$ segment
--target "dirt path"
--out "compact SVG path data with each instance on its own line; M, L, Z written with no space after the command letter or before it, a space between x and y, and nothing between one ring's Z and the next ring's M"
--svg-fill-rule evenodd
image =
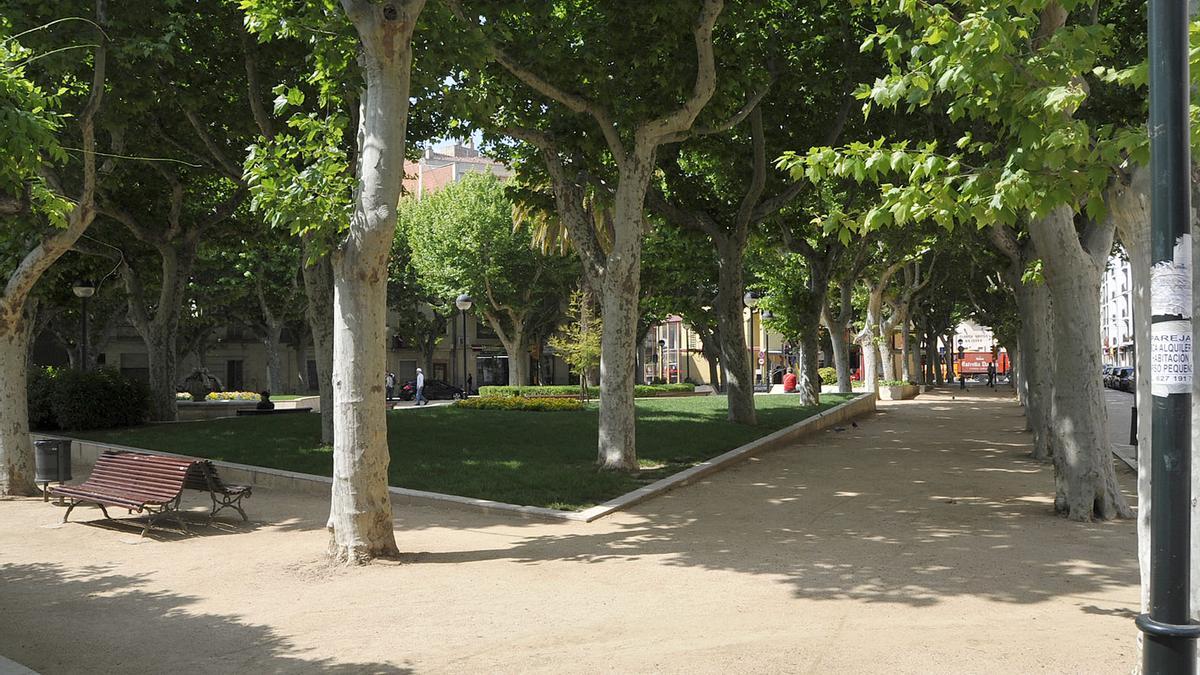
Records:
M844 431L829 431L598 523L549 524L431 508L397 508L397 533L407 560L356 570L328 570L321 561L325 500L263 490L248 505L255 523L196 529L205 536L162 535L136 545L136 528L103 524L55 526L60 510L37 501L0 501L0 653L43 673L92 672L560 672L1128 672L1134 658L1137 576L1133 522L1075 525L1051 514L1051 469L1028 460L1019 408L1009 400L974 392L950 401L949 393L881 407L880 414Z

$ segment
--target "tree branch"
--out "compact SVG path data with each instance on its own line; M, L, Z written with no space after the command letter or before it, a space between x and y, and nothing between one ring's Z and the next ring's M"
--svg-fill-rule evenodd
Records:
M675 110L639 126L636 131L637 146L656 146L690 128L699 114L709 101L716 90L716 69L712 38L713 28L724 7L723 0L705 0L693 31L697 60L697 72L691 96Z
M258 64L253 43L248 32L243 24L239 22L239 35L244 57L244 63L247 79L248 100L253 117L263 137L271 138L274 134L272 121L263 104L261 96L261 86L258 73Z
M752 178L740 205L736 216L734 236L739 243L743 243L748 235L756 205L759 201L765 187L767 171L765 144L765 136L761 109L755 108L751 114L752 144Z

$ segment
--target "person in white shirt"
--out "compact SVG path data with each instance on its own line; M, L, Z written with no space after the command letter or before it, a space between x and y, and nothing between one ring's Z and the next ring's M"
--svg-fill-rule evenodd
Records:
M423 392L425 381L424 375L422 369L417 368L416 373L416 392L415 397L416 405L428 404L428 401L425 397Z
M388 372L385 377L386 399L390 401L393 397L395 384L395 376L393 372Z

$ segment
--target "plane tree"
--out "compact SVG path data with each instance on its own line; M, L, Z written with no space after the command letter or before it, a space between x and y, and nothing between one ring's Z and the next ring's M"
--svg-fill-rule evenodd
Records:
M590 287L597 292L603 317L598 464L604 469L637 471L633 390L639 315L639 278L643 238L647 227L644 211L646 194L657 168L656 156L661 146L685 140L719 87L715 42L738 35L739 26L716 27L725 5L721 0L681 0L620 7L598 2L577 3L569 8L552 3L453 2L449 3L468 35L463 40L478 49L479 61L457 72L452 86L462 94L461 112L497 139L517 139L536 148L555 196L559 220L566 226ZM597 188L605 194L599 221L587 208L586 192ZM597 229L605 230L609 245L603 248Z
M862 216L867 229L930 219L948 228L961 225L1018 229L1033 241L1054 311L1037 315L1048 308L1021 306L1021 316L1053 326L1053 349L1059 386L1047 397L1052 417L1053 455L1057 478L1056 509L1076 520L1129 517L1132 513L1117 485L1107 442L1103 391L1100 376L1099 313L1095 301L1117 220L1125 211L1124 202L1141 198L1127 189L1136 166L1145 162L1145 133L1141 120L1089 118L1085 105L1117 37L1117 28L1085 14L1071 19L1065 4L994 0L984 3L912 3L881 0L872 4L885 20L864 46L881 50L894 72L858 90L869 108L941 110L950 121L967 126L954 145L880 139L812 150L782 160L795 174L815 177L831 173L882 185L880 204Z
M27 66L37 54L50 54L58 34L47 37L44 29L24 37L38 49L26 47L0 23L0 119L6 120L0 127L0 176L0 332L0 376L5 384L0 394L0 496L29 495L35 492L33 452L28 425L27 379L29 345L37 303L32 294L38 281L94 221L97 178L96 125L102 111L109 74L108 41L103 27L108 23L107 3L97 0L90 14L92 20L75 24L60 35L75 53L70 61L56 60L41 64L36 73ZM79 111L68 120L65 111Z

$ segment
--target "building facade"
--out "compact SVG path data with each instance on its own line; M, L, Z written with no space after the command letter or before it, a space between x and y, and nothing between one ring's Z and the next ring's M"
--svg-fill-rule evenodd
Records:
M1100 338L1104 353L1105 364L1128 366L1134 365L1133 294L1131 279L1131 270L1128 260L1123 254L1111 256L1102 277L1100 302L1101 312L1101 333Z

